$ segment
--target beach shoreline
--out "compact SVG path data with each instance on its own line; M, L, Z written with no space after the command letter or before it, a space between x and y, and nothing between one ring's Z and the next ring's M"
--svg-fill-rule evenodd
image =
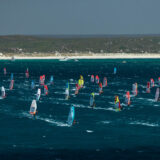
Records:
M32 60L41 59L58 59L62 60L73 59L160 59L160 54L156 53L145 54L139 53L118 53L112 54L114 53L108 54L104 54L96 53L98 54L87 55L81 54L83 55L72 55L66 54L66 55L64 54L60 56L52 55L45 55L47 54L39 55L35 55L37 56L32 55L32 56L27 55L19 56L21 55L16 55L16 54L12 56L2 56L1 55L0 60L10 60L14 57L15 61L17 59L22 60L20 59L24 60L22 59L27 60L27 59L30 60L34 59Z

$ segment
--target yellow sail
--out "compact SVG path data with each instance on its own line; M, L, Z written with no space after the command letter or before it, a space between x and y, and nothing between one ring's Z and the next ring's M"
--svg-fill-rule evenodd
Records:
M81 75L80 74L80 79L83 80L83 76Z

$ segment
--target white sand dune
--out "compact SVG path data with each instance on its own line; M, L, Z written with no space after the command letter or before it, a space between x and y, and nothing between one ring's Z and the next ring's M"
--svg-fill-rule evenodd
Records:
M97 53L90 55L92 54L85 55L80 53L79 56L72 56L74 55L68 56L70 54L66 54L66 56L54 56L48 55L46 56L45 52L43 57L43 55L39 56L35 55L37 56L28 56L29 54L23 56L15 55L14 56L15 59L58 59L62 60L65 59L63 60L76 59L137 59L135 58L146 59L151 58L155 59L160 58L160 54L156 53L144 53L146 54L138 53L113 53L103 54ZM12 59L12 56L2 56L1 55L0 60L7 60ZM64 52L63 55L65 55Z

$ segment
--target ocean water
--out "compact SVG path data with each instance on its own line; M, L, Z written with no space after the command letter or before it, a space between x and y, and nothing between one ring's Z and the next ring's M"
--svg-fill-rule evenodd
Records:
M160 103L154 101L156 89L159 86L157 81L160 74L160 60L150 59L142 60L138 59L132 60L80 60L76 61L72 60L65 61L53 60L16 60L15 62L0 60L0 85L6 87L6 99L0 99L0 153L1 159L55 159L59 160L68 159L133 159L160 159ZM35 99L35 95L39 86L39 75L46 74L46 84L48 84L49 92L47 96L43 95L43 89L41 98L37 105L38 114L35 119L29 114L29 111L32 100ZM98 95L98 85L90 83L90 75L99 75L101 82L105 76L108 81L108 86L103 89L103 94ZM138 82L138 96L131 96L131 106L126 106L124 102L126 91L132 91L132 84ZM76 123L71 127L66 123L71 105L75 105L75 119ZM75 97L75 86L80 75L83 75L85 82L84 88L80 90L79 94ZM124 108L120 113L113 110L114 104L114 95L118 95ZM150 78L155 79L156 86L152 88L150 94L146 94L146 85ZM95 101L97 106L93 109L89 106L90 92L96 92ZM65 101L65 85L68 80L70 83L70 99ZM14 78L15 82L13 90L9 91L10 73L14 73ZM25 78L25 69L29 68L30 79ZM49 85L50 75L54 75L54 85ZM32 79L36 82L36 88L32 91L31 86ZM113 74L113 67L117 67L117 75ZM7 70L7 75L2 74L5 66Z

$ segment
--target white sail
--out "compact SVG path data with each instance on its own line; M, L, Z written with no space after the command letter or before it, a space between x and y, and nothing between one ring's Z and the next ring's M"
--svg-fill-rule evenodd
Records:
M159 97L159 88L157 88L156 91L155 97L155 101L158 101Z
M42 89L38 88L36 98L37 102L40 98L41 94L41 90Z
M5 95L5 89L2 85L1 90L1 95L4 99Z
M36 114L37 106L36 100L33 100L30 107L30 114L36 115L34 114Z

